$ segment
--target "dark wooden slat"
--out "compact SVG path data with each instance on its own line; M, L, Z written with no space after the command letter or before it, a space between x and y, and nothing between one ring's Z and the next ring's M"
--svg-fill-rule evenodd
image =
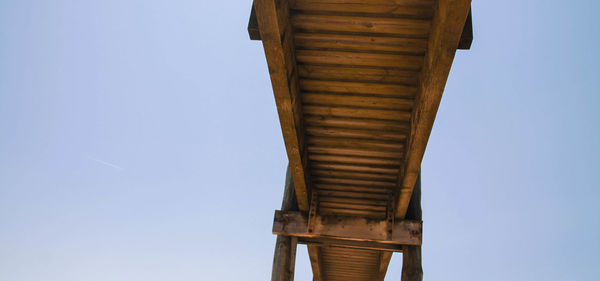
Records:
M307 182L311 182L307 176L305 163L302 159L305 147L303 140L302 111L296 74L293 68L296 64L294 55L295 51L293 47L293 36L289 22L289 9L287 5L288 1L279 1L277 6L274 0L255 0L254 6L264 48L281 125L288 157L293 175L299 208L305 212L308 208L308 201Z
M382 120L354 118L348 118L328 116L322 116L315 115L311 116L305 116L304 120L307 126L311 126L334 127L338 128L361 129L383 130L393 132L405 132L409 130L410 126L408 121L404 122L399 122L391 120Z
M329 81L300 79L300 87L303 91L310 92L324 92L345 93L356 94L373 95L390 96L401 97L409 99L408 102L412 103L412 99L416 94L417 88L413 86L375 83L351 82ZM363 97L363 99L368 99L367 97Z
M366 140L358 139L339 138L327 137L309 137L307 140L308 145L311 145L323 147L344 148L371 149L382 151L401 152L404 147L402 143L391 141Z
M405 214L410 200L411 194L417 178L428 140L442 96L466 18L470 8L470 0L440 0L432 25L432 30L424 63L419 89L411 119L411 132L409 137L404 169L402 173L403 178L399 186L399 193L396 211L396 217L403 218Z
M292 18L292 24L294 28L301 32L324 32L343 33L341 32L352 33L375 34L419 38L426 38L429 32L431 21L417 19L395 18L368 17L348 16L340 16L309 14L294 14Z
M357 165L368 165L378 167L398 168L400 164L400 160L396 159L370 158L372 157L361 157L341 155L335 155L321 154L309 153L309 159L313 161L332 163L352 164Z
M317 127L307 126L306 131L307 135L311 136L330 137L338 137L355 138L393 141L400 142L406 139L406 134L395 132L382 131L372 130L366 130L348 129L329 127Z
M316 189L320 191L343 191L363 193L385 194L387 196L392 190L386 187L366 186L342 184L315 183Z
M293 9L302 10L328 12L367 13L380 14L386 16L406 16L422 18L431 18L434 11L434 1L432 0L382 0L296 0L292 6Z
M309 64L359 66L382 67L394 68L408 70L420 70L423 60L423 56L413 55L383 54L338 51L316 50L297 50L296 53L297 61L302 63Z
M379 52L402 53L407 53L419 55L424 55L427 45L427 40L422 38L409 38L380 36L358 35L332 34L312 33L295 33L295 39L296 47L304 49L318 49L343 50L365 52Z
M395 110L375 109L354 107L334 106L326 106L306 105L303 109L305 114L322 116L362 118L367 118L383 120L404 121L408 121L410 117L410 112Z
M408 85L417 85L419 72L415 70L401 70L389 68L355 67L333 66L321 65L299 64L298 67L298 73L300 78L342 81L352 81L378 83L398 83Z
M368 217L375 218L381 218L385 217L385 211L380 211L358 210L348 209L332 208L320 207L319 212L324 215L329 214L335 214L352 215Z
M316 176L321 176L337 178L350 178L364 180L369 180L388 181L393 182L397 180L397 175L392 174L370 173L360 172L348 170L341 170L343 171L336 170L332 170L328 169L328 165L322 165L320 164L311 168L311 173ZM342 166L342 168L347 168L347 166ZM365 167L365 171L369 167Z
M346 206L353 209L361 209L355 206L363 206L377 208L377 210L383 210L387 204L387 202L382 200L362 199L351 198L335 197L324 197L320 199L320 204L324 205L329 203L338 204L342 206Z
M398 169L400 167L387 168L389 167L379 167L368 165L360 165L341 163L315 162L314 163L311 170L321 170L325 173L331 174L338 171L348 171L351 173L363 172L364 173L372 173L371 178L385 179L393 182L397 181Z
M347 191L325 190L318 190L319 196L343 197L350 198L363 198L367 199L386 200L389 198L389 194L375 193L355 192L351 191Z
M399 159L403 156L403 152L399 151L386 151L374 150L370 148L365 149L357 148L349 148L329 147L325 146L309 145L307 148L309 153L330 154L344 155L351 156L357 156L391 158L395 158Z
M380 181L369 180L347 179L348 178L342 179L338 178L320 177L314 177L314 181L318 183L329 184L348 185L365 186L372 187L389 188L393 188L395 185L388 182Z

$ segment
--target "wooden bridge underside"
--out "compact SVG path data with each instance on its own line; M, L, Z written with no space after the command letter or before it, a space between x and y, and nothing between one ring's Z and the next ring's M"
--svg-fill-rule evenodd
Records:
M393 252L405 252L403 280L419 280L421 233L420 202L416 202L413 194L420 171L420 165L456 50L460 46L470 46L470 22L465 26L470 10L470 0L255 0L249 27L251 39L262 39L289 161L288 181L281 212L276 213L273 231L278 235L273 280L293 280L293 261L296 243L307 243L315 280L329 281L342 280L383 280ZM418 206L412 214L409 206Z

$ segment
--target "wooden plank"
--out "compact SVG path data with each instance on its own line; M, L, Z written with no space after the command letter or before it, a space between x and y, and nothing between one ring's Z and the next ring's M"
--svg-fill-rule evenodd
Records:
M335 34L318 33L295 33L295 41L296 47L300 49L323 49L367 52L400 53L408 53L416 55L424 55L427 47L427 40L422 38L409 38L382 36Z
M400 142L406 140L406 134L395 132L372 130L367 130L349 129L330 127L318 127L306 126L306 131L307 135L311 136L326 137L337 137L352 138L369 139L376 140L393 141Z
M342 184L360 186L378 187L385 188L393 188L395 185L389 182L382 181L368 180L349 179L347 178L342 179L340 178L333 178L320 176L314 178L316 183L333 184Z
M339 184L319 183L315 183L315 187L319 192L326 191L337 191L358 192L364 194L371 193L380 194L384 194L387 196L392 190L385 187L366 186Z
M429 32L431 22L429 20L398 18L368 17L362 16L343 16L312 14L294 14L291 21L294 28L301 32L326 33L348 34L349 33L360 33L364 35L384 35L401 37L422 38L426 38Z
M398 16L424 18L431 18L434 11L434 0L296 0L292 5L292 9L298 10L326 12L365 13L379 14L385 16Z
M400 161L396 159L391 158L391 159L378 158L368 157L363 157L340 155L334 155L309 153L309 158L311 161L315 161L333 163L361 164L365 165L389 167L399 167Z
M420 70L423 62L423 56L415 55L384 54L337 51L319 50L296 50L296 58L298 62L308 64L333 65L383 67L410 70Z
M415 70L405 70L389 68L357 67L332 66L322 65L298 64L298 71L299 77L309 79L316 79L342 81L381 83L396 83L416 86L418 82L419 72Z
M398 167L393 168L370 166L372 165L363 165L341 164L322 162L315 162L312 167L314 172L321 171L321 175L325 173L333 176L332 172L345 171L351 172L349 174L343 177L352 177L348 175L353 173L358 174L364 173L363 177L375 178L384 179L393 182L397 181ZM370 176L366 175L368 172ZM345 175L344 173L339 175Z
M274 256L271 281L293 281L295 265L296 250L297 238L288 236L278 235L277 237ZM281 209L291 211L297 210L297 203L293 180L289 165L286 172L286 179L282 203Z
M310 181L306 172L307 168L303 158L305 151L303 140L302 112L296 73L293 69L296 63L295 61L291 27L288 21L289 17L288 1L277 1L282 5L276 6L275 0L256 0L254 6L262 39L274 93L284 140L294 180L299 209L304 211L308 210L308 198L307 185Z
M376 119L381 120L404 121L406 122L410 120L410 112L406 111L364 108L354 107L332 106L327 106L305 105L303 108L305 114L323 116L341 117L362 118Z
M307 149L309 153L328 154L342 155L349 156L370 157L393 158L400 159L403 155L403 151L389 151L375 150L371 148L365 148L337 147L325 146L313 145L309 145Z
M256 13L254 7L254 2L252 5L251 12L247 29L251 40L261 40L260 33L258 25L258 21L256 17Z
M397 180L397 175L391 174L387 174L377 173L380 171L376 170L372 171L367 169L372 168L368 166L363 167L366 169L355 169L354 171L350 165L350 169L343 170L333 170L329 168L329 166L319 163L318 167L314 167L311 169L311 173L316 176L321 176L337 178L350 178L366 180L371 180L388 181L393 182ZM342 169L346 168L348 166L341 166ZM362 172L363 170L367 170L367 172Z
M361 241L343 240L320 237L321 238L298 238L298 243L303 244L314 245L322 248L325 247L337 247L355 249L362 249L382 251L389 252L398 252L402 251L402 246L393 244L386 244L370 242ZM348 259L347 264L360 266L361 265L371 265L360 261L362 262L356 262ZM329 263L328 261L324 261L322 260L325 264Z
M317 92L340 93L352 94L373 95L388 96L404 98L408 99L410 104L416 94L417 88L413 86L390 84L356 82L325 81L301 79L300 82L300 87L303 91L310 92ZM363 99L367 99L365 96Z
M307 140L307 144L322 147L346 148L367 149L374 149L380 151L402 152L404 146L402 143L391 141L370 140L356 139L341 138L331 137L309 137Z
M421 163L441 99L462 31L465 22L470 8L470 0L440 0L433 21L431 34L427 54L425 58L419 89L411 119L411 132L409 137L404 169L401 174L403 179L399 185L400 189L396 211L396 217L403 218L406 212L414 185L420 170Z
M348 118L329 116L318 116L305 116L304 120L307 126L318 126L342 128L359 129L368 129L389 131L406 132L409 130L410 126L408 121L404 122L400 122L388 120L381 120L361 118L351 117L353 118Z
M321 93L309 92L304 92L302 98L304 104L317 105L348 106L363 107L374 108L409 111L413 109L414 102L413 98L382 97L374 96L354 95Z
M389 195L385 193L369 193L361 192L347 191L325 190L318 190L319 196L341 197L348 198L359 198L379 200L387 200L389 197Z
M403 262L401 278L402 281L422 281L423 279L422 259L421 246L413 245L405 245L403 251ZM406 217L412 219L420 221L422 220L421 195L421 181L419 176L416 182L414 189L406 215Z
M422 225L421 221L397 220L394 222L392 235L388 237L387 226L388 228L387 220L377 220L358 217L329 215L316 215L314 218L314 224L313 231L309 232L307 224L308 222L308 217L300 212L280 211L276 211L274 220L273 229L273 234L301 237L315 238L316 237L325 237L346 240L363 241L367 241L391 244L408 245L421 245L421 237Z

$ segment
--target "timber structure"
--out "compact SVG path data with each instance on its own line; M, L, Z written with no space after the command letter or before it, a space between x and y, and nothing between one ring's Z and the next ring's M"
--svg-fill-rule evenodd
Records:
M469 0L254 0L248 30L251 40L262 40L289 162L281 210L275 212L273 231L277 236L272 276L272 281L292 281L293 277L297 242L307 244L314 281L344 281L384 280L390 259L394 252L403 253L402 281L422 281L421 252L422 234L420 166L455 54L457 49L469 49L473 38Z

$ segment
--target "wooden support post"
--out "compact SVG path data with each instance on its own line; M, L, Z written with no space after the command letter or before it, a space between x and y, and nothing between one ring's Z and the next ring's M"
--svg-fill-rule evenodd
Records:
M403 248L403 263L401 279L403 281L423 281L423 274L421 254L421 246L409 245L405 245ZM407 211L406 216L407 219L422 220L421 197L421 181L420 176L417 179Z
M297 237L278 235L276 242L271 281L294 281L295 258L296 256ZM290 167L288 166L286 174L286 180L281 210L291 210L289 211L297 210L297 206L295 192Z

